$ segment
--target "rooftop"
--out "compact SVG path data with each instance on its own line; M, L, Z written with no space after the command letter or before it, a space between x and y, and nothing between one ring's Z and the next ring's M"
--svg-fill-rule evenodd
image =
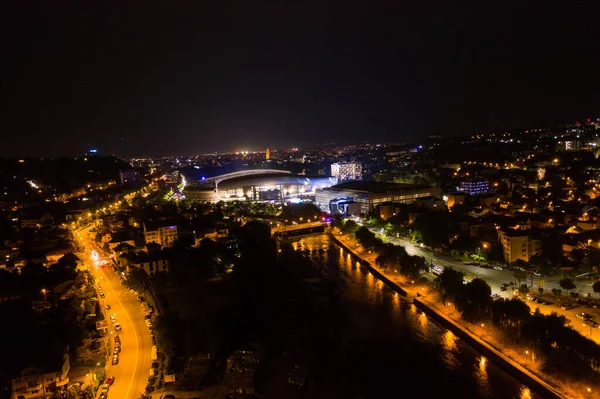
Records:
M356 191L375 193L383 193L393 191L398 191L423 188L429 188L429 186L424 185L408 184L392 183L368 181L352 181L338 184L329 188L329 190L339 191L343 190Z

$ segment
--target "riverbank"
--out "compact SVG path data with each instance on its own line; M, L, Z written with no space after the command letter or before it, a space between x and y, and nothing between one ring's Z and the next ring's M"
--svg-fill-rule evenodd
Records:
M430 314L434 319L457 335L464 339L475 348L495 360L498 365L525 384L533 388L537 392L544 397L556 398L577 397L573 395L568 395L554 384L530 371L513 358L505 355L503 350L499 349L497 341L492 344L477 336L469 326L456 314L452 316L440 310L436 301L429 295L436 290L428 280L410 281L397 274L390 275L376 266L375 262L376 254L370 252L364 253L354 238L350 236L337 235L330 233L333 240L347 251L363 265L369 269L371 273L377 277L392 290L405 297L413 299L416 306L426 313ZM535 361L531 360L532 366L535 366Z

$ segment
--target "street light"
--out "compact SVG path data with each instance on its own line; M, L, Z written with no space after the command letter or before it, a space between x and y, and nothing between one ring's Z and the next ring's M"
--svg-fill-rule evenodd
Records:
M587 398L589 399L590 397L591 391L592 391L590 387L588 387L587 390Z
M481 331L480 338L483 334L484 329L484 325L482 322L480 326L481 326Z
M526 357L526 364L528 363L529 351L527 350L525 351Z
M44 300L46 301L46 295L47 291L46 289L42 289L41 292L42 292L44 296Z

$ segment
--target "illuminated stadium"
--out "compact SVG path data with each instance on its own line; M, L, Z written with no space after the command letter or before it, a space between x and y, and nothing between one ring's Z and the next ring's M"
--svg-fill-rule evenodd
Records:
M337 184L337 178L326 176L315 176L295 175L287 171L264 169L251 170L235 172L210 178L206 178L189 183L184 192L186 198L210 201L246 200L251 201L266 201L285 202L300 199L314 199L316 190L326 188Z

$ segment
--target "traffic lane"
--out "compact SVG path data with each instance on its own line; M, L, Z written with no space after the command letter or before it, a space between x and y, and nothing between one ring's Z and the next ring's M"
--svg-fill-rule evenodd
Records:
M456 269L490 281L500 285L514 280L514 272L509 270L499 270L491 269L470 265L465 265L459 262L447 259L432 252L426 251L412 244L406 240L395 238L390 238L391 242L404 246L409 254L414 255L422 256L429 260L433 259L434 264L446 267L451 267ZM543 285L544 289L561 289L558 278L533 276L533 283L530 274L526 279L522 280L523 285L526 283L531 286L537 287L539 279L544 281ZM577 291L586 292L591 292L591 283L587 282L579 282Z
M106 371L107 376L115 376L115 381L109 391L110 396L117 397L125 397L129 385L131 385L131 378L126 371L133 366L135 351L132 341L131 333L127 334L127 330L132 330L123 316L125 312L124 308L117 299L113 288L108 280L104 276L101 271L93 267L97 280L99 280L105 294L105 299L104 303L110 305L111 309L106 313L114 313L118 322L121 324L123 330L118 332L114 331L114 324L109 321L110 327L110 333L111 347L114 351L114 335L118 333L121 340L121 352L119 355L119 365L112 365L112 353L107 362Z
M105 293L111 304L111 313L115 313L117 319L122 327L122 331L118 331L121 341L121 346L122 350L119 357L119 364L115 365L109 365L106 372L115 376L115 383L111 390L111 396L126 398L131 397L130 393L134 384L134 373L137 367L138 357L138 346L136 332L134 326L127 313L127 304L122 301L118 289L104 272L104 268L100 268L99 272L109 291Z
M110 279L112 284L115 289L115 294L120 298L121 302L126 309L129 315L137 337L138 350L137 365L133 372L133 384L130 392L137 392L136 398L144 392L148 379L151 366L151 338L149 330L144 319L144 314L140 302L136 295L130 292L127 288L123 286L117 272L110 267L106 267L104 271L106 277Z
M149 336L143 317L140 304L136 296L130 293L126 288L122 286L120 280L114 271L109 267L104 267L103 274L113 289L113 293L120 305L123 313L125 317L121 317L123 329L121 336L123 350L119 365L113 367L124 372L124 377L126 382L118 396L124 398L137 398L144 392L150 367L150 348L147 347L148 340L143 339L144 332Z

